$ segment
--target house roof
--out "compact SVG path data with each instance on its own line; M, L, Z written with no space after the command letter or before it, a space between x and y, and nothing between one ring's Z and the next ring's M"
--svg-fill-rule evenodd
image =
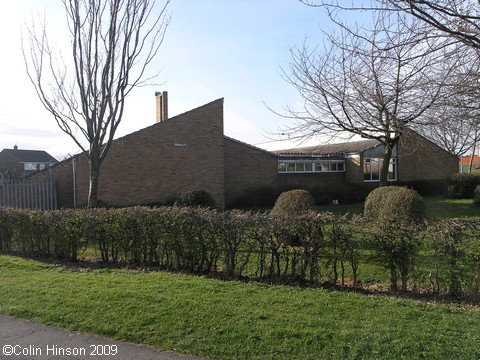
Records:
M23 163L43 163L56 162L58 161L45 151L41 150L29 150L9 149L5 149L1 152L5 152L15 158L18 162Z
M374 148L380 144L380 142L376 140L363 140L361 141L347 142L343 143L331 144L324 144L313 146L299 148L274 151L273 152L280 156L326 156L345 155L349 155L358 154L364 151Z

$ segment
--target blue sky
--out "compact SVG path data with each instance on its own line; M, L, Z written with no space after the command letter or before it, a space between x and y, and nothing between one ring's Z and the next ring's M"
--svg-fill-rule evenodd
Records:
M158 81L161 85L136 89L127 101L125 116L117 133L117 138L155 123L155 91L169 91L169 116L174 116L219 98L224 98L225 134L236 139L265 148L273 145L269 140L269 133L278 131L287 122L266 108L265 103L281 113L287 104L295 106L297 102L297 92L281 78L281 67L288 68L289 48L302 44L306 36L313 43L320 41L320 28L325 29L330 26L322 10L307 7L296 0L172 0L169 9L172 18L162 47L150 71L151 75L161 69ZM1 77L0 149L11 148L16 144L22 149L44 149L59 159L79 151L69 137L61 132L47 111L42 108L26 75L20 46L22 26L30 21L32 15L45 10L50 30L62 35L64 19L61 0L18 0L7 4L0 15L0 32L2 39Z

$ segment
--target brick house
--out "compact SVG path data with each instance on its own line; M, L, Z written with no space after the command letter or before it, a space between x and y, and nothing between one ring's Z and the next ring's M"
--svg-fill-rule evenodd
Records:
M21 178L39 170L42 170L57 163L58 161L45 151L39 150L24 150L20 149L15 145L13 149L3 149L0 153L0 170L7 173L14 178Z
M375 174L380 146L372 141L298 149L279 152L269 152L223 135L223 99L219 99L177 116L168 119L167 92L156 93L157 107L157 123L115 140L101 168L98 199L107 204L119 206L169 202L184 190L190 188L202 189L211 194L219 208L229 207L254 194L277 196L282 191L294 188L302 188L331 197L346 187L370 187L376 184ZM398 145L392 167L393 181L443 179L458 170L458 159L427 140L414 133L409 133ZM60 207L82 206L88 202L88 164L86 158L80 154L32 176L36 178L56 177ZM369 172L368 180L366 172L367 167Z

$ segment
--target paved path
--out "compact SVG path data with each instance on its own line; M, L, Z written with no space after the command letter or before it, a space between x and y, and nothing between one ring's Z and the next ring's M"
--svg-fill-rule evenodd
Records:
M0 314L0 359L5 360L130 360L186 360L207 359L184 355L168 351L158 351L149 347L116 341L107 338L75 332L68 331L61 328L39 324L6 316Z

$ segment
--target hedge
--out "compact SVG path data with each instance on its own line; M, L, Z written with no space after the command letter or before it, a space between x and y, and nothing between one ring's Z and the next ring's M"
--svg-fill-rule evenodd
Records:
M120 209L64 210L48 212L0 208L0 253L72 261L88 258L95 254L105 266L144 266L203 274L212 273L230 278L243 277L285 283L319 284L325 282L342 286L355 286L360 283L359 276L365 281L376 281L365 274L373 267L383 266L390 279L392 289L397 290L397 279L402 281L401 290L419 290L475 299L480 298L480 222L438 221L421 226L389 228L390 233L383 233L362 217L337 216L330 213L308 213L293 217L275 216L269 213L242 212L237 210L221 212L210 208L174 207L157 208L137 207ZM390 242L379 241L390 235Z
M447 188L448 197L456 199L472 199L474 196L474 192L477 185L480 185L480 174L476 173L458 173L453 175L448 179Z

